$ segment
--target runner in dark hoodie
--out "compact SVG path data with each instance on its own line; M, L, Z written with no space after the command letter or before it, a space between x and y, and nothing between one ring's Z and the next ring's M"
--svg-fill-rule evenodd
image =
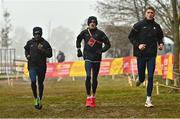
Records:
M34 105L36 109L41 109L42 107L42 102L41 102L43 94L44 86L43 82L44 82L46 70L46 59L52 57L52 49L49 43L43 38L42 37L42 28L38 27L34 27L33 30L33 35L34 37L28 41L24 47L25 51L25 55L28 61L28 66L29 74L31 81L31 86L34 98L35 98ZM36 77L38 77L38 84L39 92L39 96L37 96L37 90L36 81Z
M96 97L95 99L96 90L98 83L97 79L100 67L100 63L102 58L102 53L106 51L110 48L111 45L108 38L103 31L100 30L96 27L98 23L97 18L93 16L90 16L88 19L88 28L82 31L77 37L76 45L77 49L77 56L79 57L83 56L83 57L85 61L86 79L86 83L85 81L87 95L86 104L87 107L96 107L95 101ZM83 53L82 55L81 48L81 43L83 39L84 41L84 46ZM92 87L92 97L91 94L91 85ZM91 82L91 78L92 80L92 85ZM103 45L104 43L104 47Z
M145 78L145 71L147 66L148 76L147 95L147 98L145 104L146 107L153 107L152 100L152 96L151 96L153 88L153 78L156 62L157 48L159 48L159 50L162 50L164 46L163 37L163 33L159 24L154 21L155 11L156 10L152 7L147 7L147 9L145 11L145 18L135 24L134 25L129 35L129 39L132 44L133 44L134 52L134 56L138 57L137 58L137 64L139 80L137 80L136 85L137 86L144 82Z

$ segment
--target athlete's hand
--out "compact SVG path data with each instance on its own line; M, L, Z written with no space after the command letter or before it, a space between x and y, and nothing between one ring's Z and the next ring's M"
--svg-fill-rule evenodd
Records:
M78 49L77 51L77 55L78 57L82 57L82 54L81 49Z
M29 61L30 59L30 55L27 55L26 57Z
M40 49L40 51L43 47L43 45L39 43L38 45L38 49Z
M138 47L141 51L145 49L146 48L146 44L140 44Z

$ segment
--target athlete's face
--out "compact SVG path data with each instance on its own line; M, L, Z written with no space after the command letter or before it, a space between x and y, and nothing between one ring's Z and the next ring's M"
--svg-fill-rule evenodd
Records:
M96 27L96 21L95 20L91 20L91 22L89 24L90 29L95 29Z
M35 33L34 36L35 39L38 40L41 38L41 34L37 33Z
M145 12L145 17L147 20L151 20L154 19L155 14L153 10L149 9Z

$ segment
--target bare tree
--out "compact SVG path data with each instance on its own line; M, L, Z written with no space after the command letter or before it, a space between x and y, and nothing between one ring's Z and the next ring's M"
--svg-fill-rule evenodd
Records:
M165 34L172 38L172 23L171 23L173 18L172 17L172 10L170 0L105 0L97 2L97 10L100 15L107 20L109 21L107 22L115 23L115 25L122 24L122 23L131 25L132 24L143 19L144 17L144 13L147 6L153 6L156 10L156 18L163 28L165 32Z
M174 68L176 73L179 73L180 71L178 70L179 68L179 63L180 59L179 61L180 49L180 40L179 33L180 19L179 20L180 13L178 13L178 5L179 7L178 2L177 0L171 0L172 7L173 13L173 19L172 23L173 31L173 36L175 44L174 49L175 53L174 51ZM175 73L176 78L175 76L175 79L180 79L180 75L176 75ZM175 86L177 86L177 82L176 81L178 80L175 80Z
M9 35L12 25L10 23L10 14L6 9L4 13L3 12L3 17L4 23L2 28L1 31L0 35L1 39L1 47L3 47L8 48L12 43L10 37L9 39Z
M104 0L102 1L98 1L97 4L97 10L100 15L105 18L110 22L116 23L116 22L133 23L139 21L143 18L145 9L148 4L148 0Z
M173 39L172 34L172 21L171 23L172 19L172 10L170 2L170 0L157 0L153 2L151 2L148 4L152 6L156 9L156 13L157 21L160 22L161 26L163 26L164 31L166 35L172 39Z
M106 57L119 58L117 57L129 56L131 53L131 45L128 39L128 35L130 30L130 27L126 26L119 26L109 25L105 25L105 31L111 42L111 48L107 51L106 56Z

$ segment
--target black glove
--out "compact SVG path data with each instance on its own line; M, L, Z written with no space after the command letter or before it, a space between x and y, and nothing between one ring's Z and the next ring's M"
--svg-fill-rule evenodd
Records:
M77 54L78 57L82 57L82 53L80 49L78 49Z
M30 55L28 55L26 56L27 60L30 60Z

